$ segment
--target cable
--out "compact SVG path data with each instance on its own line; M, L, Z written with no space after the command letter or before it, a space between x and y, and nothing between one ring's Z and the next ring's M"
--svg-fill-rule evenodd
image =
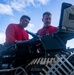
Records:
M26 74L24 75L28 75L25 70L26 69L21 68L23 67L18 67L15 72L14 75L19 75L23 72ZM21 72L17 74L17 72L20 68L22 71Z

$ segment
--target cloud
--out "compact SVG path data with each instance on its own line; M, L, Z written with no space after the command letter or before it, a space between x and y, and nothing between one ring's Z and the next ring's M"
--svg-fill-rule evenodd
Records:
M69 40L66 45L67 47L74 48L74 38L70 40Z
M3 44L5 41L5 33L1 32L0 35L0 44Z
M19 0L15 0L10 3L10 4L12 8L18 11L20 11L24 8L26 7L24 1L22 0L23 1Z
M15 1L11 1L10 4L13 9L20 11L27 7L29 7L31 5L36 7L37 6L42 5L40 4L44 5L50 2L48 1L50 0L13 0Z
M27 10L24 8L32 6L36 7L42 5L48 4L50 0L4 0L4 3L6 4L1 3L3 4L0 3L0 13L2 14L6 14L13 15L13 9L17 11L21 11L25 10L23 11Z
M38 0L40 4L41 3L43 5L48 4L50 0Z
M10 5L6 4L0 4L0 13L2 14L6 14L13 15L13 11Z
M3 44L5 41L5 30L2 30L0 27L0 44Z
M31 31L35 31L32 29L34 28L34 24L32 24L30 23L27 28L24 29Z

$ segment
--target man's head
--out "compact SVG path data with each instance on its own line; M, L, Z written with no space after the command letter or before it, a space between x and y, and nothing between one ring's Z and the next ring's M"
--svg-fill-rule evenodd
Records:
M50 26L51 22L51 16L52 16L50 12L45 12L44 11L42 20L44 24L44 27L46 27Z
M20 23L21 27L24 27L22 28L27 27L28 24L30 20L30 17L26 15L23 15L20 19Z

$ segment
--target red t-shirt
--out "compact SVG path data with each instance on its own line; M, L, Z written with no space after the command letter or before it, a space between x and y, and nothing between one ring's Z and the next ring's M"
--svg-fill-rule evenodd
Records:
M50 26L48 27L44 27L40 29L39 29L37 33L39 34L37 35L43 36L47 34L51 34L55 32L57 29L57 27Z
M58 28L50 25L49 27L44 27L38 30L37 34L41 36L43 36L47 34L52 34L57 31ZM67 41L68 40L60 39L63 40L64 44L65 43L66 45Z
M19 24L9 24L6 30L6 42L4 43L12 43L16 41L27 40L29 39L28 33L24 30L26 29L20 27Z

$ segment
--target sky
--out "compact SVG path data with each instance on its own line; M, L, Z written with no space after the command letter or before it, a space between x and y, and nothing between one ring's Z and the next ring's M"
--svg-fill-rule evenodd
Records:
M59 22L61 10L61 6L63 2L69 3L73 5L74 5L74 0L0 0L0 44L3 44L5 41L5 31L7 26L11 23L19 23L20 18L22 15L26 15L30 16L31 20L27 28L25 29L31 32L36 33L38 29L39 29L43 26L42 19L42 14L47 11L48 11L52 13L52 20L51 25L56 26L56 27L59 26ZM74 47L73 45L74 39L72 39L68 41L67 46L68 47Z

